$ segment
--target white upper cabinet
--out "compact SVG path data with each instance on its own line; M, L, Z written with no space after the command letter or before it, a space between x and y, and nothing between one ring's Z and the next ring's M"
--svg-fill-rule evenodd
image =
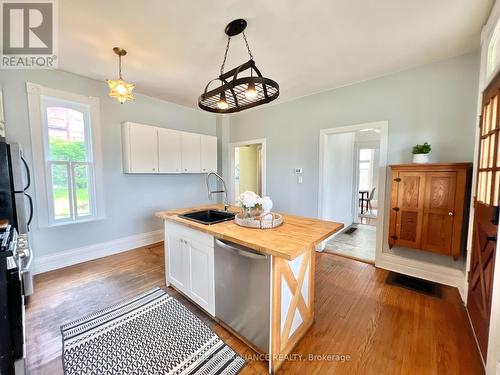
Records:
M182 164L181 163L181 133L175 130L159 128L158 131L159 166L159 173L181 173Z
M179 173L208 173L212 171L217 171L217 137L186 132L129 122L123 122L122 127L123 169L124 173L174 174Z
M182 171L184 173L201 173L201 134L188 133L184 132L181 135L181 149Z
M124 170L129 173L158 173L158 136L157 128L145 125L130 123L125 123L122 130L123 138L124 160Z
M217 137L213 136L203 135L201 137L201 173L217 172Z

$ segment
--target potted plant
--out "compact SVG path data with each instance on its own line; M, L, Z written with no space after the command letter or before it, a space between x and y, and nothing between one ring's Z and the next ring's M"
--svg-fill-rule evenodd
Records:
M431 150L431 146L429 143L425 142L424 144L417 144L413 147L412 151L413 157L413 163L428 163L429 161L429 154Z

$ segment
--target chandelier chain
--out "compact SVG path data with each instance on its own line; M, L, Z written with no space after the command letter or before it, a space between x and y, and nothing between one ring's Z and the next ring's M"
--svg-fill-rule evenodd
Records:
M229 51L230 41L231 37L229 36L228 35L227 43L226 47L222 64L220 70L220 75L223 75L228 52Z
M244 31L242 31L243 36L246 46L247 50L251 60L254 60L252 53L250 49L249 44L247 40L246 35Z

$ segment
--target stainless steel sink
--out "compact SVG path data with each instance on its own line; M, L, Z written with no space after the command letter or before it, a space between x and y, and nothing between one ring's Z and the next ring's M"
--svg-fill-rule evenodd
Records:
M184 214L179 215L179 217L196 222L206 225L210 225L235 219L234 218L235 214L230 212L218 210L208 209L210 210L203 210L191 212Z

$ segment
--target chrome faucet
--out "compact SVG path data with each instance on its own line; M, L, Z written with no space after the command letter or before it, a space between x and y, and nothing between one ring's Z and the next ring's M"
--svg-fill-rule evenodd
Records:
M227 211L229 206L228 199L227 190L225 182L223 178L218 174L214 172L211 172L207 175L206 180L208 195L209 199L212 200L212 195L215 194L220 194L224 193L225 197L224 204L224 210ZM223 190L216 190L212 191L210 190L209 179L211 175L213 175L219 179L222 182L223 186Z

